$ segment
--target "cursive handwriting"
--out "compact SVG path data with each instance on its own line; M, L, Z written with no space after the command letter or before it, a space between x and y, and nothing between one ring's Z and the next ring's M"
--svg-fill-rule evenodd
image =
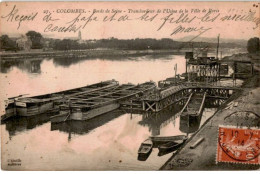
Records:
M81 13L72 20L66 23L72 25L76 25L76 23L84 22L84 25L80 25L80 29L82 26L83 30L87 24L93 21L98 21L98 19L95 15L95 14L94 10L91 15L87 17L83 16L80 16L83 14Z
M253 28L255 29L258 28L258 27L260 23L260 19L259 17L255 17L256 12L250 12L247 14L243 14L245 15L238 14L226 15L220 18L221 21L241 21L254 22L256 25L257 26Z
M173 23L177 24L182 23L191 23L196 17L197 16L189 17L189 14L186 14L182 13L176 20L173 16L172 18L173 13L170 13L169 15L163 18L160 19L164 21L163 22L157 30L158 31L162 29L166 23L167 22L171 24Z
M54 12L55 11L47 10L44 10L44 16L40 18L46 25L43 31L46 32L76 32L82 29L85 29L87 25L97 22L101 25L101 23L110 23L118 22L122 23L130 21L136 21L141 23L145 22L158 24L160 26L155 26L155 30L160 31L168 25L172 25L173 29L169 35L171 36L179 34L192 33L199 33L194 39L203 34L213 28L212 24L216 22L220 25L224 25L223 22L239 22L243 21L248 22L252 22L256 24L256 28L259 27L260 19L255 12L243 13L243 14L221 13L218 11L211 10L207 10L198 14L195 10L191 11L185 10L185 12L182 11L177 14L177 10L169 10L170 13L161 13L159 8L158 11L160 12L152 11L139 11L128 13L126 11L118 10L113 10L111 11L108 9L102 11L94 10L91 13L91 10L85 11L84 10L75 16L72 17L72 19L63 21L58 18ZM0 17L9 22L15 22L18 24L17 29L19 29L23 22L31 22L35 20L39 12L27 12L27 14L21 13L15 4L8 13ZM206 25L211 24L211 28Z
M149 11L148 10L145 14L140 17L136 18L143 21L147 21L152 22L158 15L159 14L151 15L153 14L149 15Z
M195 39L204 33L211 29L212 28L204 28L203 26L199 27L184 27L181 25L180 25L176 27L171 34L171 36L174 35L181 33L188 33L195 32L199 32L199 34L194 37L189 41L191 41Z
M5 21L12 22L18 22L18 26L17 29L21 28L20 27L22 22L25 21L33 21L36 17L38 14L38 12L34 13L29 14L31 15L25 15L17 13L19 12L19 9L16 8L16 5L14 5L14 6L10 13L5 16L1 16L1 18L5 18L7 20Z

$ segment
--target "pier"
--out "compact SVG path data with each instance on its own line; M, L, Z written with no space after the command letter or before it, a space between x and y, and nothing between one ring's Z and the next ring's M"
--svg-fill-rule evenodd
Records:
M178 86L173 86L165 90L158 91L158 92L151 95L147 96L142 100L143 108L144 111L148 111L157 112L169 106L170 105L177 103L185 103L191 93L198 92L205 92L207 93L206 98L211 98L218 99L218 102L222 102L230 97L234 91L240 88L235 87L226 86L222 86L204 85L200 83L183 83L182 85Z

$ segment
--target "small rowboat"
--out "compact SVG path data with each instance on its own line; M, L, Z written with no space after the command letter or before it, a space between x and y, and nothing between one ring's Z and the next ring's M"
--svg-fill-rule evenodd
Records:
M161 156L174 151L178 149L186 140L187 139L185 139L181 140L171 141L169 142L158 146L159 151L158 156Z
M186 140L187 138L187 136L185 135L179 135L175 136L151 136L150 138L152 141L154 145L154 147L157 147L166 143L174 141L182 140Z
M153 141L152 143L151 139L148 139L144 141L139 148L138 153L138 160L143 161L144 161L148 158L152 151L153 145Z

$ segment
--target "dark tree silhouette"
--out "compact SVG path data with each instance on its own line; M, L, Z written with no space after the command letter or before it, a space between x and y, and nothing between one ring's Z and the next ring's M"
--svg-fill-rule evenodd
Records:
M260 38L255 37L254 38L250 38L248 41L247 45L247 49L249 53L254 53L260 50L259 39Z
M10 50L15 51L17 50L16 43L16 42L9 38L8 35L2 35L0 38L0 49L4 50L8 50L6 51Z
M41 34L41 33L34 31L28 31L26 34L27 38L28 36L32 42L32 49L39 49L43 48L43 44L42 40L43 42L43 38Z

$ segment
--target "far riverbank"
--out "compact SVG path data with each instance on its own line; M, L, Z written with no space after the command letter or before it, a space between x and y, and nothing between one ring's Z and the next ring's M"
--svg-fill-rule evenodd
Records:
M177 54L180 55L184 54L186 50L121 50L101 49L91 49L89 50L78 50L58 51L39 51L27 52L7 53L1 53L1 59L4 60L28 59L36 58L98 58L109 57L113 57L134 56L156 55L173 55Z

